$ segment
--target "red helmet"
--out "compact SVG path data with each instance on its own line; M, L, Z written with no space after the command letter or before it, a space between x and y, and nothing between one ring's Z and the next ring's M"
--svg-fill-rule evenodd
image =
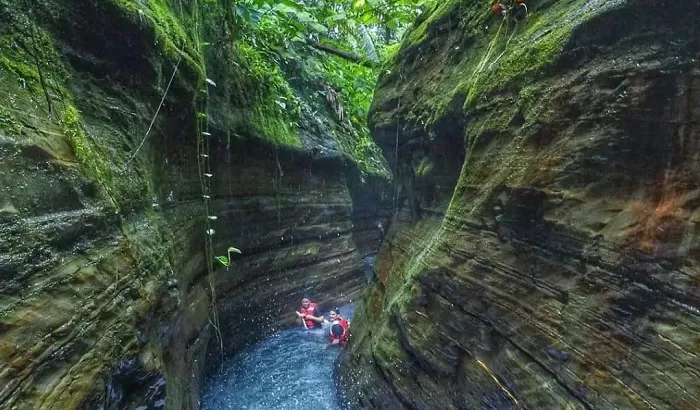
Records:
M498 14L502 13L503 9L503 6L499 3L495 3L492 7L491 9L492 13L497 14Z

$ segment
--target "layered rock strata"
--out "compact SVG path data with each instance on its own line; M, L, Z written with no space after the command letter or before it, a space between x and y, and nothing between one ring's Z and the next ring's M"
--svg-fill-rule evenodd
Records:
M0 285L0 409L150 408L197 409L201 378L226 356L288 322L303 293L321 301L340 303L353 299L364 284L362 254L354 240L354 218L359 226L376 226L384 217L381 213L353 216L352 196L363 196L366 184L348 182L365 175L340 145L352 143L353 131L335 119L323 100L312 101L285 84L281 72L268 69L266 83L251 68L266 63L257 52L241 42L237 48L204 47L231 34L225 10L213 3L117 0L68 2L49 0L26 2L0 0ZM299 119L282 110L272 97L281 95L298 102ZM242 250L227 269L213 260L232 246ZM357 235L374 237L368 228ZM312 104L320 114L311 117ZM211 253L204 246L211 238Z
M374 279L354 317L352 341L340 371L346 406L359 408L524 409L692 409L700 407L700 219L700 161L700 32L696 20L700 7L695 1L678 7L666 1L529 1L529 18L516 24L491 14L489 2L444 1L425 13L406 36L399 52L380 80L371 115L375 135L397 172L397 217L378 256ZM448 186L440 192L429 188Z

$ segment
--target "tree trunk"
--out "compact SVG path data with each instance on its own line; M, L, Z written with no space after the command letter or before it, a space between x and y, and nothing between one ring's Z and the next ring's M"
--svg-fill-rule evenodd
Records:
M360 65L370 68L378 68L379 64L352 53L327 45L321 43L312 39L308 38L306 39L307 44L316 49L322 51L332 54L354 63Z

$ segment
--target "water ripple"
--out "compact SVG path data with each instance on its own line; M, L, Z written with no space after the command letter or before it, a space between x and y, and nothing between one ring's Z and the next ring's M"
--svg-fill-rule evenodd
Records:
M266 410L270 409L289 410L305 409L334 410L340 408L337 402L333 376L333 368L340 349L336 346L329 346L326 328L308 331L299 328L282 331L237 355L226 362L222 371L205 384L202 399L202 410ZM354 308L353 304L341 308L341 314L349 318Z

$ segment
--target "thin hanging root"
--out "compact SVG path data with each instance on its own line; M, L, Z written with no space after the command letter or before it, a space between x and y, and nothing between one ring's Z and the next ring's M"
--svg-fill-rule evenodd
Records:
M503 52L489 65L488 69L490 70L497 61L505 54L508 48L510 42L514 36L516 31L515 28L512 33L508 39L504 48Z
M506 20L502 20L498 28L497 32L489 45L486 55L482 60L479 65L475 70L470 77L467 82L469 88L471 88L474 83L479 79L480 75L484 68L492 52L500 34L500 32Z
M275 142L275 158L277 166L278 171L277 180L275 185L276 191L276 203L277 213L278 225L281 225L281 220L280 197L280 193L282 174L283 176L282 168L279 159L278 146Z
M475 71L473 75L481 72L486 64L492 52L499 37L501 29L505 23L505 20L502 20L494 37L491 41L485 57L484 57Z
M209 278L210 290L212 294L211 305L211 314L209 318L209 322L215 330L220 347L220 353L222 362L223 364L223 357L224 353L223 346L223 341L220 329L220 326L218 318L218 314L216 310L215 289L212 276L211 274ZM213 316L213 321L211 320Z
M394 167L394 171L393 176L395 182L398 177L398 150L399 152L398 146L399 140L400 118L397 114L397 121L395 137L395 148ZM394 217L398 207L398 184L394 183L394 190L393 207L392 211ZM401 108L401 95L399 95L397 107L399 112Z
M223 350L223 345L222 338L219 326L218 325L218 316L214 315L214 322L210 316L209 321L211 325L215 330L220 346L220 354L222 362L223 364L223 359L224 355Z
M148 137L158 115L162 107L171 85L177 73L184 52L180 51L179 56L174 69L171 77L169 81L163 94L162 98L156 111L142 140L134 153L128 160L124 166L128 166L130 163L136 156L142 147Z

